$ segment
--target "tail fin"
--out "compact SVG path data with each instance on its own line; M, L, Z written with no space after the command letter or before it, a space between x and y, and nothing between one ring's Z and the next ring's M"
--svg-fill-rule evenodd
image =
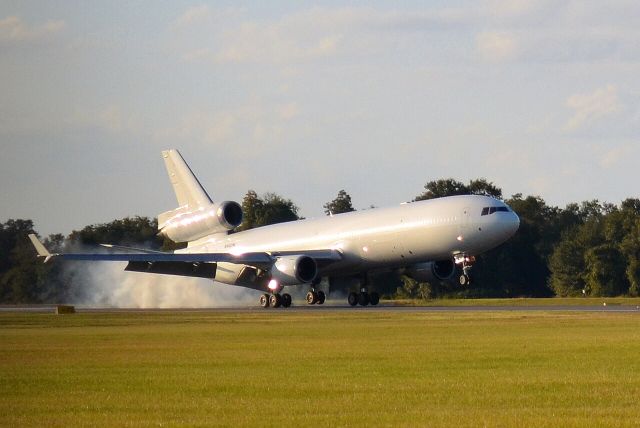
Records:
M188 206L191 210L208 205L213 202L177 149L170 149L162 152L166 168L180 207Z
M208 235L219 233L227 233L242 222L242 207L236 202L226 200L215 205L178 151L173 148L162 152L168 174L179 204L178 208L158 215L158 227L159 233L175 242L192 242Z

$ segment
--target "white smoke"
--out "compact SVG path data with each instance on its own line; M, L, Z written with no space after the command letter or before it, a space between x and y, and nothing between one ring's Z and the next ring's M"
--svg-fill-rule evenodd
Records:
M71 303L93 307L142 308L198 308L252 306L257 305L260 293L257 291L240 287L227 285L205 279L124 271L125 263L102 262L88 263L79 262L66 265L65 272L71 282L75 297Z

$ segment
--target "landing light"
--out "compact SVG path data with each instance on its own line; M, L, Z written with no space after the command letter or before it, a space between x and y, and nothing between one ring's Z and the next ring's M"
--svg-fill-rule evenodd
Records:
M464 237L461 235L457 237L457 240L461 242L464 240Z
M273 291L274 290L278 289L278 283L275 279L271 279L268 284L268 288Z

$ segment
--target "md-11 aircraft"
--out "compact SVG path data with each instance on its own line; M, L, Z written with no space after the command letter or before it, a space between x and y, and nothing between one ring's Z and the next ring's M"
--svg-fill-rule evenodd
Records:
M239 232L232 232L242 221L242 208L237 202L229 201L214 203L178 151L173 149L161 152L178 201L178 208L158 215L159 234L177 242L187 242L187 247L173 252L163 252L105 245L121 252L104 254L71 253L51 254L33 234L30 238L39 255L47 261L52 258L92 261L126 261L128 271L207 278L227 284L261 290L260 303L262 307L290 307L292 298L283 287L304 285L309 288L306 298L307 304L323 304L327 295L320 285L322 278L328 278L329 290L355 282L359 288L349 290L348 303L352 306L378 305L380 295L373 289L370 293L368 278L371 273L393 270L407 275L418 281L452 280L458 271L460 285L470 284L471 267L476 255L500 245L514 235L519 226L519 217L502 201L486 196L475 195L455 196L401 204L391 208L379 208L265 226Z

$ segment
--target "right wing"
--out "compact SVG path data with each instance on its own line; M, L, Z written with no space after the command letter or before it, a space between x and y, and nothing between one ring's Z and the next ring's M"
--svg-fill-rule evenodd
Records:
M89 261L125 261L129 263L125 270L193 276L200 276L210 278L216 275L214 263L228 263L249 265L260 269L269 270L279 257L291 255L305 255L314 259L320 269L328 265L342 260L342 254L336 250L309 250L266 252L249 252L240 254L222 253L169 253L111 245L102 245L111 248L118 248L130 252L124 253L50 253L34 234L30 234L29 237L39 256L44 258L46 263L53 258L61 258L66 260Z
M38 239L35 234L30 234L29 238L36 249L40 257L44 257L46 262L53 258L60 258L68 260L93 261L114 261L145 262L149 263L162 262L200 263L205 262L224 262L257 266L271 265L274 261L271 255L265 252L253 252L236 255L228 253L182 253L152 252L148 250L135 249L139 252L119 253L50 253Z

